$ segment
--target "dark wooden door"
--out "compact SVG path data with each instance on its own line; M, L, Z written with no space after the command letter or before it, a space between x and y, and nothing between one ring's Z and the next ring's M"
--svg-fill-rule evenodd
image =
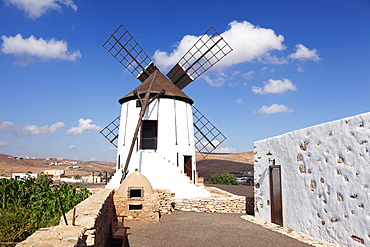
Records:
M281 169L280 165L272 165L274 166L270 166L270 189L271 211L271 222L279 225L283 225L283 221L282 202L282 198L281 177Z
M184 173L186 173L188 177L192 180L192 156L184 156Z

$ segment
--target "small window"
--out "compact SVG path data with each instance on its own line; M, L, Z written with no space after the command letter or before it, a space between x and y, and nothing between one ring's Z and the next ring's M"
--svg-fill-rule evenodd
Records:
M128 191L128 198L142 198L143 196L143 189L141 188L129 188Z
M142 210L142 204L135 204L137 205L133 204L130 204L129 206L129 210Z
M157 121L143 120L141 128L141 149L157 149Z

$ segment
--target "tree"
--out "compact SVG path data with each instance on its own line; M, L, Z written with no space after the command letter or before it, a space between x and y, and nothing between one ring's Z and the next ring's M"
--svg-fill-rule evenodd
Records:
M236 180L236 176L232 174L226 173L222 174L213 174L208 182L210 184L217 184L234 185L241 185L241 182L239 182Z

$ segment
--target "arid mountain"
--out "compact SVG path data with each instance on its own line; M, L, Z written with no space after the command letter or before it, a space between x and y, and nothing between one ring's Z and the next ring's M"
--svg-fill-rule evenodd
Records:
M115 168L115 163L111 162L93 161L81 161L68 159L54 158L41 158L33 159L35 158L16 157L0 154L0 176L11 176L12 173L26 173L24 172L39 173L43 172L46 170L65 170L67 176L80 175L80 176L85 175L97 174L104 171L112 172Z
M201 153L196 153L197 165L197 170L200 177L204 177L205 181L209 179L211 175L216 174L229 173L233 173L238 176L244 176L251 175L250 172L253 172L253 162L254 164L253 150L248 152L240 153L218 154L210 154L205 157L203 157Z
M112 172L115 168L115 163L111 162L95 161L81 161L68 159L54 158L39 158L35 159L31 158L21 158L13 157L8 155L0 154L0 176L11 176L12 173L26 173L24 172L40 173L46 170L65 170L67 176L81 175L92 175L93 173L97 174L105 171ZM232 172L236 173L245 174L253 170L253 153L251 150L250 152L222 154L210 154L204 158L201 153L196 153L198 175L207 179L213 174L220 173L228 173Z

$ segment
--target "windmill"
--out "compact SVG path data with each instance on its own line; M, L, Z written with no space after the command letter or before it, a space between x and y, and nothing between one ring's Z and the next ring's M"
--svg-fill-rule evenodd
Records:
M193 106L193 101L181 90L200 76L229 53L233 50L212 26L208 29L169 72L164 76L124 26L120 25L102 46L142 83L134 90L119 100L121 106L121 115L115 119L100 132L117 148L117 158L116 173L107 187L117 188L126 175L137 169L145 175L152 184L154 188L169 189L181 194L183 190L191 191L191 189L183 187L182 184L196 184L195 149L206 155L218 147L226 138L200 111Z

